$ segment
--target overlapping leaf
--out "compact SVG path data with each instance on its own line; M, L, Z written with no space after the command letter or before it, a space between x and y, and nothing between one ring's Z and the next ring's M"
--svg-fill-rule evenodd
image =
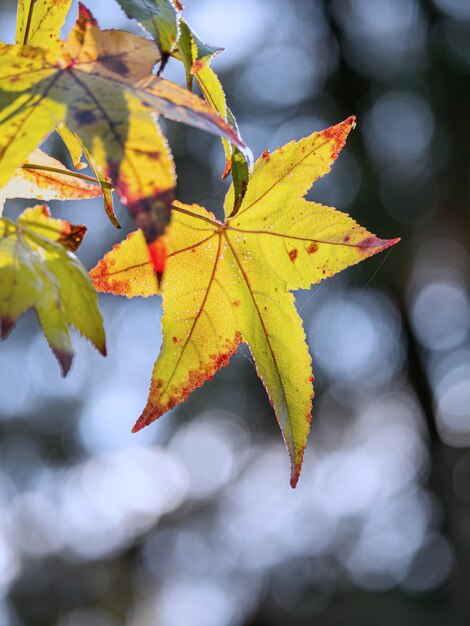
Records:
M68 200L94 198L101 195L101 189L98 185L88 182L90 177L76 174L67 169L60 161L48 155L37 147L29 156L22 167L18 168L12 177L4 187L0 188L0 217L2 214L5 200L15 198L33 198L46 201L53 200Z
M60 364L64 375L68 372L74 355L69 332L70 325L74 326L81 334L89 339L102 354L106 353L104 330L97 302L97 295L85 269L72 252L78 247L86 231L84 226L71 224L65 220L52 219L46 206L38 206L22 212L17 224L5 218L0 218L0 337L6 337L20 315L30 307L34 307L47 339Z
M118 0L118 2L128 17L136 20L146 30L153 36L160 50L164 54L169 54L173 51L179 36L179 12L172 0Z
M19 0L18 3L16 29L16 43L21 45L28 44L35 46L58 50L60 49L61 45L59 34L71 5L72 0Z
M143 28L153 36L160 47L160 32L171 27L171 48L167 46L166 52L170 53L184 64L188 89L192 90L193 78L198 82L205 99L212 109L221 115L224 120L228 122L239 136L236 120L227 105L224 90L218 77L210 66L211 60L224 49L210 45L201 40L197 34L178 13L178 9L172 4L171 0L118 0L128 16L138 21ZM234 192L233 199L232 215L236 214L240 206L247 188L252 162L252 153L246 150L241 151L226 138L222 136L222 142L226 160L225 167L222 177L226 178L232 172ZM175 18L180 27L177 32L174 28Z
M181 19L181 33L178 45L178 54L185 66L188 85L189 87L194 76L208 104L233 126L238 134L238 129L236 121L226 102L225 94L221 83L217 75L209 65L214 56L222 50L203 43L196 34L185 22ZM227 215L235 215L240 207L248 185L252 157L250 153L240 151L237 147L232 145L226 138L222 137L222 141L226 162L222 178L226 178L231 172L233 181L233 206Z
M166 141L154 120L158 114L228 138L242 147L242 142L230 126L198 97L172 83L152 74L152 70L159 57L158 49L153 42L122 31L101 31L87 9L80 5L80 14L76 25L60 50L18 45L4 46L0 58L0 185L4 185L33 149L53 130L63 124L76 134L91 156L103 178L110 180L149 242L154 241L164 230L169 220L171 203L174 194L175 178L174 166Z
M229 361L241 341L249 344L259 374L270 396L291 460L291 485L296 486L309 430L313 392L311 363L300 318L295 308L291 290L304 288L389 247L397 241L379 239L361 227L350 217L332 208L304 200L303 196L315 181L328 172L354 122L350 117L345 122L278 149L272 154L265 152L256 163L244 200L237 215L222 223L201 206L175 203L171 229L168 264L163 285L163 345L154 369L147 404L133 430L139 430L185 399ZM131 296L157 294L157 287L147 257L142 233L136 232L107 255L90 274L98 290ZM230 210L233 203L232 187L227 194L226 205Z

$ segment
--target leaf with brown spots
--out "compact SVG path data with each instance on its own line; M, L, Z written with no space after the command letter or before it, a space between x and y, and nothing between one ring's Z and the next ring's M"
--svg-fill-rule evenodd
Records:
M69 170L59 161L37 148L28 157L22 167L18 168L12 177L4 187L0 188L0 217L2 214L5 200L16 198L33 198L44 201L55 200L69 200L93 198L100 196L102 192L100 186L90 183L90 177L78 174Z
M295 486L299 476L311 418L311 400L313 395L311 363L301 319L296 311L292 290L308 287L393 245L398 239L383 240L374 236L345 214L302 198L314 182L329 171L354 123L351 117L340 124L278 149L272 154L264 153L256 163L244 200L236 216L220 222L203 207L173 204L174 215L169 235L168 264L163 283L163 346L154 368L148 401L134 428L139 430L185 399L229 361L241 341L249 345L259 374L271 399L291 460L291 486ZM155 282L150 282L151 268L145 257L144 238L137 231L107 255L90 274L97 289L130 296L156 294ZM234 192L232 187L227 194L226 207L231 210Z
M18 317L30 307L34 308L50 346L58 360L64 376L69 371L74 353L68 328L73 325L82 335L89 339L102 354L106 353L104 331L97 301L97 295L85 269L72 253L80 244L87 229L82 225L74 225L64 220L52 219L46 205L25 210L20 216L17 224L5 218L0 218L0 337L5 338L14 326Z
M18 4L16 26L16 35L15 42L22 45L29 44L33 46L42 47L50 50L54 49L59 50L62 44L59 38L60 32L73 0L19 0Z
M175 84L160 78L152 71L161 54L154 42L126 32L114 30L102 31L88 10L80 3L79 18L62 47L49 49L27 45L4 45L0 57L0 186L4 185L36 146L56 128L62 128L63 124L76 135L93 159L94 166L102 179L111 181L120 198L144 233L147 242L151 243L163 233L169 221L176 179L172 157L165 139L155 119L159 115L226 137L242 148L243 144L235 130L201 99Z

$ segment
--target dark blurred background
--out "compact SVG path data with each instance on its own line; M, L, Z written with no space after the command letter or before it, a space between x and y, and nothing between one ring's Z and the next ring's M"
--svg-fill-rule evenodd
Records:
M152 365L161 343L159 298L132 301L102 297L110 357L103 359L77 335L77 358L69 378L64 381L32 314L25 315L0 352L0 626L371 626L470 625L470 459L469 140L470 4L469 0L304 0L186 0L186 17L204 39L227 48L213 63L223 81L231 107L255 156L356 114L358 123L331 174L314 186L310 198L341 208L381 237L402 237L401 244L297 296L313 356L316 387L313 427L298 489L290 490L288 459L270 406L246 348L191 400L136 436L129 432L146 399ZM181 200L203 203L219 215L226 186L220 179L224 159L218 139L180 125L166 124L177 167ZM124 234L110 226L98 201L52 205L55 214L90 225L80 256L89 267ZM103 26L135 29L112 0L88 3ZM0 38L13 40L15 2L1 2ZM165 76L183 83L183 72L171 60ZM25 203L9 202L5 215L15 217ZM66 158L62 145L48 142L59 157ZM132 228L123 210L119 218Z

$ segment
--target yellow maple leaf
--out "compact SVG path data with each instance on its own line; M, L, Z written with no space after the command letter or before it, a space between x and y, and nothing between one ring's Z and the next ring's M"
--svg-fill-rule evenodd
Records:
M51 48L28 45L2 45L0 57L0 185L6 184L16 168L22 165L29 153L55 129L61 130L64 124L80 141L92 158L92 163L100 176L114 185L119 196L150 243L163 233L169 221L176 179L172 157L166 140L154 118L159 115L226 137L240 146L244 145L235 131L201 99L184 89L155 75L152 70L161 56L154 42L123 31L114 30L102 31L89 11L80 3L77 23L61 46ZM79 155L79 148L74 146L74 161ZM69 145L73 141L70 133L65 137Z
M72 0L19 0L17 9L16 32L15 42L19 44L25 44L57 50L61 48L62 43L59 38L60 31L63 25L68 12L71 6Z
M96 184L90 184L88 176L77 174L69 170L58 160L50 156L37 147L28 157L23 166L17 169L6 185L0 188L0 218L3 211L5 200L16 198L33 198L41 200L69 200L93 198L100 196L102 192L101 187Z
M305 288L389 247L398 241L379 239L363 228L347 215L329 207L307 201L303 197L314 182L329 171L354 123L352 116L342 123L280 148L271 154L265 152L257 161L239 212L222 223L203 207L175 202L169 238L169 257L163 285L163 344L154 369L147 404L133 431L139 430L185 399L229 361L242 340L249 345L259 375L263 381L272 403L291 459L291 486L295 486L299 476L311 418L311 400L313 396L311 361L301 320L296 310L291 290ZM116 247L92 270L91 276L96 289L129 296L157 294L157 285L147 258L143 235L137 231ZM232 209L232 187L227 194L225 206Z

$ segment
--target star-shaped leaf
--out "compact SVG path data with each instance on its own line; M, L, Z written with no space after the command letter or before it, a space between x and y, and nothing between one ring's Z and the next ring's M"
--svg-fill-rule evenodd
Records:
M249 345L259 374L271 399L291 460L291 485L295 486L299 476L311 418L311 400L313 396L311 361L301 320L295 308L292 290L305 288L393 245L397 240L382 240L368 232L347 215L329 207L305 200L303 196L315 181L329 171L355 121L350 118L340 124L278 149L272 154L265 152L256 163L244 200L237 215L221 223L203 207L176 203L169 238L168 264L163 284L163 345L154 369L147 404L133 430L138 431L184 400L229 361L242 340ZM97 289L130 296L156 294L157 286L147 259L142 233L136 232L105 256L90 274ZM232 207L232 187L227 194L226 206Z
M30 307L34 307L47 339L60 364L64 375L69 371L74 353L69 333L69 326L73 325L80 333L91 341L102 354L106 353L104 331L97 301L97 296L86 270L72 252L78 247L86 231L83 225L73 225L66 221L52 218L46 205L23 211L16 224L7 218L0 218L0 337L6 337L15 324L18 317Z
M109 179L150 243L163 233L169 220L175 185L174 165L166 140L155 121L155 116L160 115L227 137L239 146L243 145L236 132L201 99L175 84L158 77L151 72L159 58L159 51L154 42L123 31L101 31L89 11L81 4L79 19L60 50L20 45L3 45L0 57L0 186L4 185L29 154L50 132L64 124L75 133L87 150L104 179Z

